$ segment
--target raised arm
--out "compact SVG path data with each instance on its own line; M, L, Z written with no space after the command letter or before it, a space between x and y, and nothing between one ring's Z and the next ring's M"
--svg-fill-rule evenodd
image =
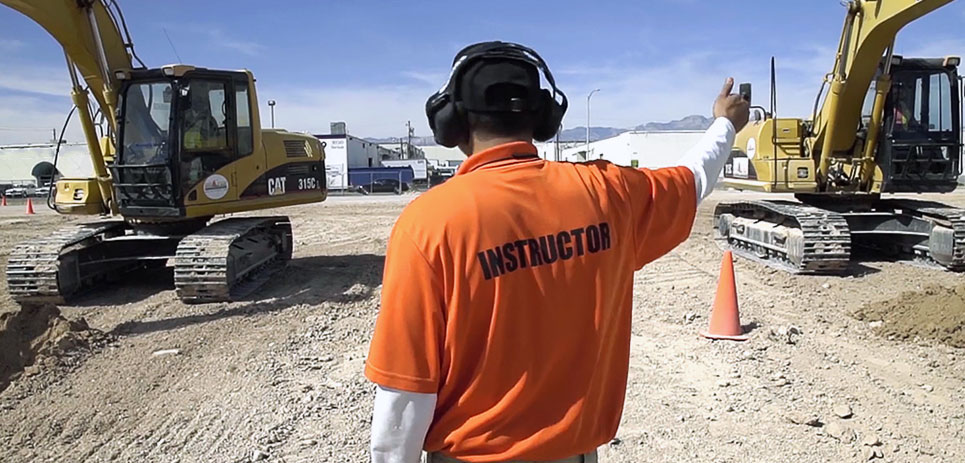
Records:
M682 159L680 165L687 167L694 173L697 193L697 204L711 193L729 156L737 132L745 126L749 118L749 103L739 96L732 93L734 82L733 78L728 78L714 104L714 111L715 121L696 145L688 151Z

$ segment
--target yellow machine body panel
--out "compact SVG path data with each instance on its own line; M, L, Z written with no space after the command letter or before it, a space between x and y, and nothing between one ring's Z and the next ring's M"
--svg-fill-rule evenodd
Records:
M55 205L58 212L63 214L96 215L106 213L96 179L88 178L61 178L56 183Z
M288 132L281 130L267 130L262 133L263 147L254 150L252 154L227 165L196 183L185 196L185 207L186 217L192 218L324 201L327 196L327 190L322 183L325 179L324 152L319 140L313 136Z
M802 123L800 119L781 118L751 122L736 135L734 147L730 158L725 166L725 186L744 190L793 193L812 192L817 191L815 161L803 151Z

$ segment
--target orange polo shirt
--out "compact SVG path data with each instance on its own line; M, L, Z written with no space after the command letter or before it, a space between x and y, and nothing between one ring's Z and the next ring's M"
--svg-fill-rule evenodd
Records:
M387 251L380 310L365 370L366 377L383 387L412 392L438 394L435 415L423 448L470 462L559 459L587 452L612 439L618 428L624 402L629 357L633 272L674 248L689 236L696 210L696 187L692 171L684 167L653 170L625 168L603 161L575 164L542 161L531 143L519 142L502 145L470 156L452 179L420 196L404 209L392 232Z

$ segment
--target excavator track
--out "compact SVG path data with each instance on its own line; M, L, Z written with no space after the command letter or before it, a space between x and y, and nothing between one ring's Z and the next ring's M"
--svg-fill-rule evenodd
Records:
M929 224L930 228L927 234L923 233L922 243L902 249L902 257L915 261L940 267L950 271L960 272L965 271L965 209L958 208L934 202L898 199L882 201L878 205L894 211L896 216L902 215L908 218L901 222L908 223L909 219Z
M851 237L848 223L841 214L788 201L741 201L718 204L715 213L715 238L722 248L732 250L735 254L771 267L797 274L840 274L848 269L851 253Z
M292 232L288 217L255 217L251 218L233 218L220 221L184 237L178 245L175 258L175 285L178 296L186 303L202 303L234 300L243 297L263 284L275 273L286 265L292 254Z
M91 286L113 268L111 266L97 265L98 261L89 259L85 254L107 239L125 234L126 224L122 221L105 221L77 225L57 230L52 234L17 245L10 254L6 272L9 291L12 298L19 303L64 303L71 296Z

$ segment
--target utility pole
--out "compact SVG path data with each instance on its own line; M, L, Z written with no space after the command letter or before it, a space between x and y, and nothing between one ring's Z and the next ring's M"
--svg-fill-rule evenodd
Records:
M588 94L587 99L587 109L586 132L586 147L585 160L589 161L590 149L589 147L590 143L590 99L593 95L595 93L600 91L600 89L594 89Z
M409 159L411 156L411 148L412 138L414 134L414 130L411 125L411 121L407 121L406 128L407 126L407 139L406 152L405 159Z
M561 159L561 150L560 143L561 133L563 130L563 126L562 121L558 128L555 139L554 156L554 161L559 162Z

